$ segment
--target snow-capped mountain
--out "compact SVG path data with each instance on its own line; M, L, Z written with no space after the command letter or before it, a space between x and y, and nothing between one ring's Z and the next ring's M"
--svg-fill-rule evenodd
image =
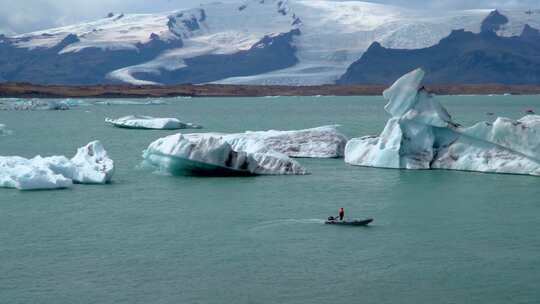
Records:
M540 31L526 24L519 36L504 37L496 34L502 27L508 24L509 19L498 11L494 11L483 21L480 33L474 33L461 30L455 30L448 36L435 45L425 48L408 50L387 48L381 46L378 42L374 42L362 56L359 60L352 64L344 75L338 80L337 84L390 84L393 80L414 69L420 67L430 72L423 82L427 84L437 83L452 84L482 84L491 83L521 85L535 85L540 83Z
M356 61L373 42L378 41L383 47L412 49L430 47L457 28L478 33L483 21L493 9L441 12L415 11L399 7L355 1L339 2L319 0L249 0L236 3L211 3L189 10L152 14L111 14L106 18L91 22L8 37L0 35L0 81L26 81L38 83L87 84L102 83L161 84L217 82L235 84L286 84L291 85L333 83ZM540 12L525 10L501 11L510 21L498 30L498 35L508 36L519 35L526 24L540 28Z

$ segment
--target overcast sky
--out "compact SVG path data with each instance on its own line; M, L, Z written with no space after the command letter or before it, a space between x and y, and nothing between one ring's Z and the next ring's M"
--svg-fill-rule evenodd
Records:
M212 2L216 0L0 0L0 32L14 32L21 33L58 26L70 24L81 21L90 20L105 16L109 12L141 13L165 11L193 7L203 2ZM513 7L530 8L540 8L540 0L462 0L374 0L370 2L386 3L408 7L426 6L427 1L430 9L458 9L481 8L509 8ZM331 1L345 1L343 0L327 0ZM241 0L232 0L236 2L241 2Z

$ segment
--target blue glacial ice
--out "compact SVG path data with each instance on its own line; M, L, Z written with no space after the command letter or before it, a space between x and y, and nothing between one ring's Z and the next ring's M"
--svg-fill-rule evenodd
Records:
M540 115L529 115L517 120L500 117L493 122L480 122L467 128L455 123L444 107L437 102L421 85L425 74L423 70L417 69L405 75L394 83L383 95L388 102L384 109L391 116L380 136L368 136L351 139L347 144L345 150L345 161L353 165L388 168L411 169L441 169L533 175L540 175Z
M297 162L285 155L277 152L255 153L234 150L232 146L221 137L208 135L204 136L186 136L179 133L159 139L151 143L143 153L144 163L157 168L162 172L178 175L195 175L216 176L239 175L302 175L308 172Z
M305 169L290 157L321 158L335 158L343 156L347 138L337 130L337 126L333 125L309 129L286 131L271 130L267 131L252 131L228 134L222 133L206 133L178 134L159 139L152 143L143 153L145 163L158 168L164 172L176 174L216 175L252 175L267 174L272 175L293 174L298 175L307 174Z

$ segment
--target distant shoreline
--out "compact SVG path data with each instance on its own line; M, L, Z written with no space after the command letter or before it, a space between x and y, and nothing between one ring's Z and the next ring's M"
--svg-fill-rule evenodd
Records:
M248 85L221 85L217 84L199 85L151 86L119 85L64 86L60 85L38 85L23 83L2 83L0 87L0 98L141 98L164 97L180 97L184 96L195 97L248 97L281 96L372 96L381 95L387 85L331 85L309 86L270 86ZM481 85L425 85L428 90L439 95L501 95L505 94L520 95L540 95L540 85L511 85L483 84Z

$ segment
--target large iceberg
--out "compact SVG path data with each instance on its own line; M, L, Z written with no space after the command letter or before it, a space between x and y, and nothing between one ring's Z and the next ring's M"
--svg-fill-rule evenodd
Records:
M203 136L195 137L176 134L155 140L143 153L144 162L157 168L164 172L181 175L195 175L216 176L239 175L255 175L266 174L271 175L284 174L289 175L293 174L302 175L308 172L298 163L285 155L274 151L263 153L252 153L244 151L237 151L223 138L215 136Z
M272 151L278 152L286 155L290 157L305 158L336 158L343 157L345 146L347 142L347 137L339 132L336 125L333 125L301 130L281 131L274 130L264 131L250 131L243 133L226 134L214 133L208 133L188 134L184 136L191 138L208 137L220 137L231 145L234 150L239 151L244 151L250 153L266 153Z
M31 159L28 159L16 156L0 156L0 187L15 188L23 190L57 189L70 187L73 183L90 184L102 184L110 182L114 171L114 165L112 160L108 157L107 153L99 141L94 141L79 149L73 158L69 159L63 156L57 156L45 157L37 156Z
M200 125L189 123L182 122L176 118L157 118L149 116L130 115L116 119L105 118L105 121L117 127L123 128L140 129L161 129L165 130L184 129L198 129L202 128Z
M498 118L493 122L481 122L471 127L465 128L454 122L446 110L421 85L425 72L418 68L398 80L382 95L389 101L385 109L391 116L380 136L367 136L350 140L345 149L345 162L354 165L390 168L417 169L446 169L483 172L540 175L540 115L529 115L517 120Z

